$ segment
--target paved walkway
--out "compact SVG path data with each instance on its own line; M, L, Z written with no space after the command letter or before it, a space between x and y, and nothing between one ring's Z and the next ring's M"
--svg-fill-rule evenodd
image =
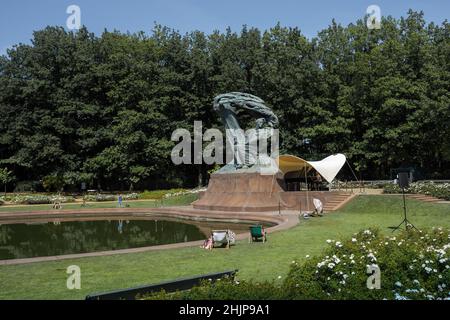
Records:
M195 209L190 206L178 207L148 208L108 208L65 210L57 210L26 212L0 212L0 223L14 223L33 220L51 219L55 220L60 219L83 219L90 218L126 216L135 217L149 217L185 219L200 221L261 222L272 223L276 225L267 229L269 234L275 232L288 229L293 227L299 223L298 212L292 211L282 211L280 216L279 211L273 212L250 213L238 212L212 211ZM55 256L40 257L20 259L0 260L0 265L11 265L50 261L57 261L67 259L72 259L120 254L133 253L189 247L203 245L203 240L196 241L163 245L117 250ZM243 233L236 236L236 240L243 240L248 239L248 233Z

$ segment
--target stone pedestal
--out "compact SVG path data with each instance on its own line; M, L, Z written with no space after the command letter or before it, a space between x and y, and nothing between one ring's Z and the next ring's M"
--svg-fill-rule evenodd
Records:
M329 210L346 200L351 195L347 193L334 191L306 191L286 192L283 187L284 181L281 173L267 175L256 172L239 172L237 173L217 173L212 175L207 190L200 195L200 199L192 203L195 209L218 211L243 212L259 212L284 210L305 211L310 211L314 210L313 198L316 198L322 201L325 208Z
M284 192L282 186L283 181L281 173L266 175L256 172L250 173L227 173L213 174L210 179L207 190L198 201L193 202L193 207L197 209L243 212L274 211L279 209L280 192Z

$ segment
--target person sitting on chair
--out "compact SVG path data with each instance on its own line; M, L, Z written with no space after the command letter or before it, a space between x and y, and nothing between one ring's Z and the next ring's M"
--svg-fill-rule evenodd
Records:
M319 199L313 198L313 203L315 208L312 214L314 216L323 216L323 204Z
M200 247L207 250L212 250L213 246L213 239L212 235L207 239L205 240L203 245Z

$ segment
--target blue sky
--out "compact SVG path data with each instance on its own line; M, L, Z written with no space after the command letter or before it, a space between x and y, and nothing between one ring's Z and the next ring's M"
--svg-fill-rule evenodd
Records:
M380 6L382 16L391 15L395 17L404 16L409 8L424 11L426 20L439 23L449 18L450 8L450 1L446 0L342 0L338 1L314 0L307 1L291 0L276 0L269 1L255 0L102 0L2 0L0 8L0 54L5 54L6 48L18 43L29 43L32 36L32 31L41 29L48 25L65 26L67 17L66 8L73 3L81 8L81 23L87 26L89 30L99 34L106 28L110 30L116 29L125 32L150 31L155 22L177 29L183 33L194 30L200 30L209 33L216 29L223 31L228 25L237 32L245 24L263 29L270 28L278 22L285 26L298 26L308 38L315 36L317 32L329 25L332 19L346 25L364 16L368 6L374 4Z

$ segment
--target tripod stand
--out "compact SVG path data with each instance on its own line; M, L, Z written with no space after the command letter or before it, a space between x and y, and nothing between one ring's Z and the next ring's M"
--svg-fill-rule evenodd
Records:
M397 226L396 227L392 227L393 230L391 231L393 232L397 230L404 224L405 224L405 230L408 230L408 227L418 230L407 218L407 211L406 206L405 191L403 186L402 188L403 200L404 218L401 223Z

